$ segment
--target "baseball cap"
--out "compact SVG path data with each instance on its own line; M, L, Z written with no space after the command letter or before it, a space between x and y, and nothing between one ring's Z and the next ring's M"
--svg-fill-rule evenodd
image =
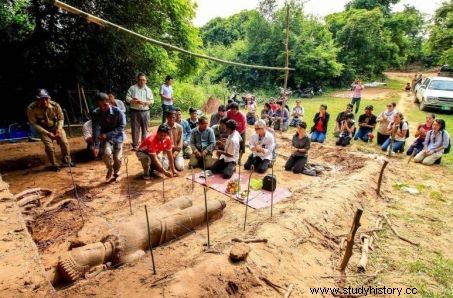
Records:
M50 96L47 90L45 89L39 89L37 90L36 99L41 99L50 98Z

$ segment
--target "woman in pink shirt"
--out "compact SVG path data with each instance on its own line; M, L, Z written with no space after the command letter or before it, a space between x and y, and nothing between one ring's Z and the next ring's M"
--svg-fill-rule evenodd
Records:
M361 93L364 88L364 87L362 84L361 80L358 79L357 78L351 86L351 90L353 91L351 104L354 106L355 104L355 114L357 114L359 109L361 98Z

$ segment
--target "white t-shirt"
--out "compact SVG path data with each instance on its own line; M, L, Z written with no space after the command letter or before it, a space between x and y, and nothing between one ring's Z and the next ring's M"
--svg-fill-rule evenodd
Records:
M408 129L408 125L406 121L403 121L402 124L398 124L398 128L396 133L395 136L394 140L397 141L405 141L406 137L405 135L402 137L399 136L398 134L399 134L403 131ZM392 127L393 122L388 125L388 126L389 131Z
M255 113L256 109L256 107L257 107L255 102L248 102L247 104L247 108L248 112L253 113Z
M253 151L253 156L257 156L264 160L264 159L271 160L272 160L272 154L275 147L275 142L272 133L266 130L265 134L261 139L258 134L254 133L250 138L249 143L249 148L253 148L255 145L259 143L263 148L265 153Z
M171 84L169 87L167 84L164 84L161 86L160 93L161 96L164 95L168 97L173 98L173 92ZM173 100L168 100L162 97L162 103L165 105L173 105Z
M295 106L293 109L293 113L295 114L294 117L303 117L304 115L304 108L302 106L298 107L299 106Z
M228 157L222 154L219 159L224 159L225 162L235 162L237 163L239 159L240 143L242 139L240 135L237 131L234 131L234 133L228 136L228 137L225 143L225 152L231 155L232 155L232 157Z

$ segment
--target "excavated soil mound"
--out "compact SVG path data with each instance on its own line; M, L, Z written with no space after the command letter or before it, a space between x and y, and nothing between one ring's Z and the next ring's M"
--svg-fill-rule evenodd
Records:
M56 243L60 243L65 241L72 236L75 236L79 230L83 227L83 223L77 204L73 202L68 202L59 209L49 212L44 213L35 219L34 223L29 227L32 237L41 252L49 246Z

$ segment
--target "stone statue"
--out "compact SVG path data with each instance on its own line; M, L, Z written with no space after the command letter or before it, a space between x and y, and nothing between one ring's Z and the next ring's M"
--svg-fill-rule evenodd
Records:
M53 278L53 282L62 281L68 283L72 283L83 277L94 267L102 266L108 262L115 265L131 262L145 255L145 251L149 249L148 232L146 217L144 210L133 215L124 222L119 223L112 234L105 237L99 242L75 248L60 258L57 266L58 276ZM193 206L191 200L183 197L169 202L160 207L149 212L149 223L151 243L153 247L160 245L192 231L196 227L206 223L205 209L204 204ZM208 202L208 218L211 220L221 217L222 211L226 205L224 201L220 200L212 200Z

